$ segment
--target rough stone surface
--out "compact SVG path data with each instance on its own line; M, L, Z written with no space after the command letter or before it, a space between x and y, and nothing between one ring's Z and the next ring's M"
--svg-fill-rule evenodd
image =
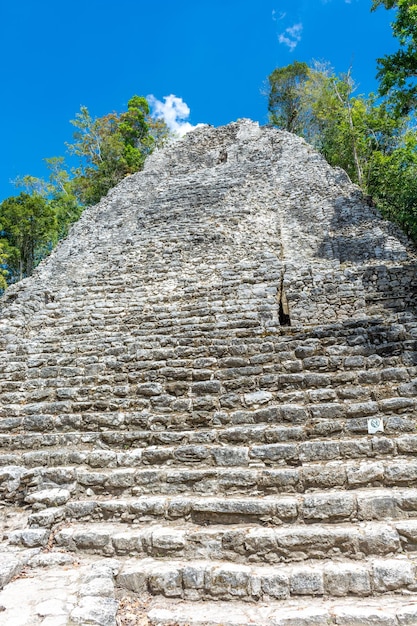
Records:
M62 567L40 568L34 567L23 576L17 578L6 586L0 593L0 605L3 609L0 613L0 626L68 626L70 612L76 608L78 601L78 590L85 567Z
M400 626L417 623L417 572L413 557L417 548L417 384L416 251L399 229L382 219L342 171L333 169L300 138L244 120L222 128L203 127L148 158L144 171L126 178L96 206L86 210L65 241L37 269L34 276L8 289L0 303L0 477L2 545L0 549L0 626L150 625L310 626L327 624Z

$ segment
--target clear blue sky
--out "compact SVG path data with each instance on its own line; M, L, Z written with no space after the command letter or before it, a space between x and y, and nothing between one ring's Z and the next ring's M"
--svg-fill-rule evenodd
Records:
M337 72L346 71L351 65L354 77L360 85L358 94L376 90L376 58L397 49L389 27L393 14L382 9L370 14L371 0L7 0L0 0L0 47L2 96L0 102L0 134L2 142L0 157L0 200L19 192L9 183L18 175L46 176L42 158L65 155L65 141L71 141L72 129L69 121L84 104L95 117L113 111L123 111L131 95L152 95L164 104L166 95L174 94L189 106L191 124L206 123L218 126L245 116L267 124L267 105L262 90L267 76L275 67L284 66L296 60L310 62L314 59L330 62Z

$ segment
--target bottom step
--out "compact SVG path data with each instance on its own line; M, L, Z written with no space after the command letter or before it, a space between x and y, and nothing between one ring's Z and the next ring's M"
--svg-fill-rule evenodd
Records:
M316 561L310 560L306 563L268 566L196 560L192 561L180 561L170 560L166 562L150 558L126 560L116 578L117 587L140 594L149 592L155 596L164 596L168 598L181 598L188 601L212 600L223 601L227 600L261 602L297 599L303 596L317 597L369 597L395 592L409 595L417 591L417 573L414 561L404 556L395 558L381 559L370 558L353 562L348 560L328 561Z
M393 596L387 595L373 599L355 599L339 601L309 599L279 603L271 603L258 605L236 602L232 603L222 602L207 602L201 603L166 601L154 605L148 612L149 626L211 626L340 626L417 626L417 596Z

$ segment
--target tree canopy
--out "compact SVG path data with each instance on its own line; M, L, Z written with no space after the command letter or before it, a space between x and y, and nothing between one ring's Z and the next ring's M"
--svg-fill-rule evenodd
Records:
M349 70L346 74L337 75L326 65L314 63L310 67L296 62L291 65L274 71L269 78L270 91L268 102L271 122L279 127L288 130L292 124L293 131L302 136L321 151L331 165L342 167L349 175L352 181L360 185L366 193L371 195L385 216L398 222L417 242L417 168L417 136L410 123L410 118L400 114L395 104L389 99L381 100L372 94L367 97L356 94L356 87ZM298 78L295 82L291 77L291 89L288 88L287 76Z
M161 141L161 123L155 125L149 114L149 105L144 97L135 96L128 101L128 110L120 114L111 113L99 118L93 118L85 105L71 122L75 128L73 143L67 144L70 154L78 156L80 163L74 174L74 189L81 202L88 205L95 203L122 179L127 175L138 171L142 168L146 158ZM165 138L169 135L165 126ZM155 127L158 133L152 132Z
M39 261L51 251L59 239L67 235L69 228L80 216L84 208L99 201L106 193L126 176L142 169L146 158L153 150L166 142L170 134L165 122L151 118L147 100L140 96L133 96L128 103L127 110L119 114L114 112L95 119L90 113L87 107L83 106L71 122L74 127L73 142L67 145L69 153L78 160L78 165L70 168L62 156L44 159L50 174L47 180L29 175L21 177L15 181L16 185L24 190L17 196L12 196L0 203L0 290L4 289L6 284L30 275Z
M20 279L31 274L36 264L57 240L58 226L56 215L53 208L43 196L36 194L30 195L23 192L18 196L9 198L0 204L0 233L3 252L6 259L8 273L12 279Z
M373 0L372 10L376 10L379 6L383 6L387 9L395 9L395 18L392 24L393 35L398 39L400 46L398 51L378 59L378 77L380 81L380 93L384 96L389 96L400 113L405 114L416 109L417 105L417 0Z
M295 61L294 63L285 67L276 68L268 78L269 83L268 104L271 123L276 125L290 132L296 133L302 131L303 125L302 115L303 111L302 101L305 85L309 78L311 70L306 63Z

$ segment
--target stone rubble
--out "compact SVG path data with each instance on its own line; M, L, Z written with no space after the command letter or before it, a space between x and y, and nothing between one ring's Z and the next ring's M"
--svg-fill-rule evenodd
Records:
M417 625L417 383L416 250L401 231L380 217L342 171L333 169L299 137L243 120L219 129L202 127L148 158L144 171L126 178L97 205L87 210L68 236L30 278L8 288L0 303L0 477L2 542L0 548L0 626L216 626Z

